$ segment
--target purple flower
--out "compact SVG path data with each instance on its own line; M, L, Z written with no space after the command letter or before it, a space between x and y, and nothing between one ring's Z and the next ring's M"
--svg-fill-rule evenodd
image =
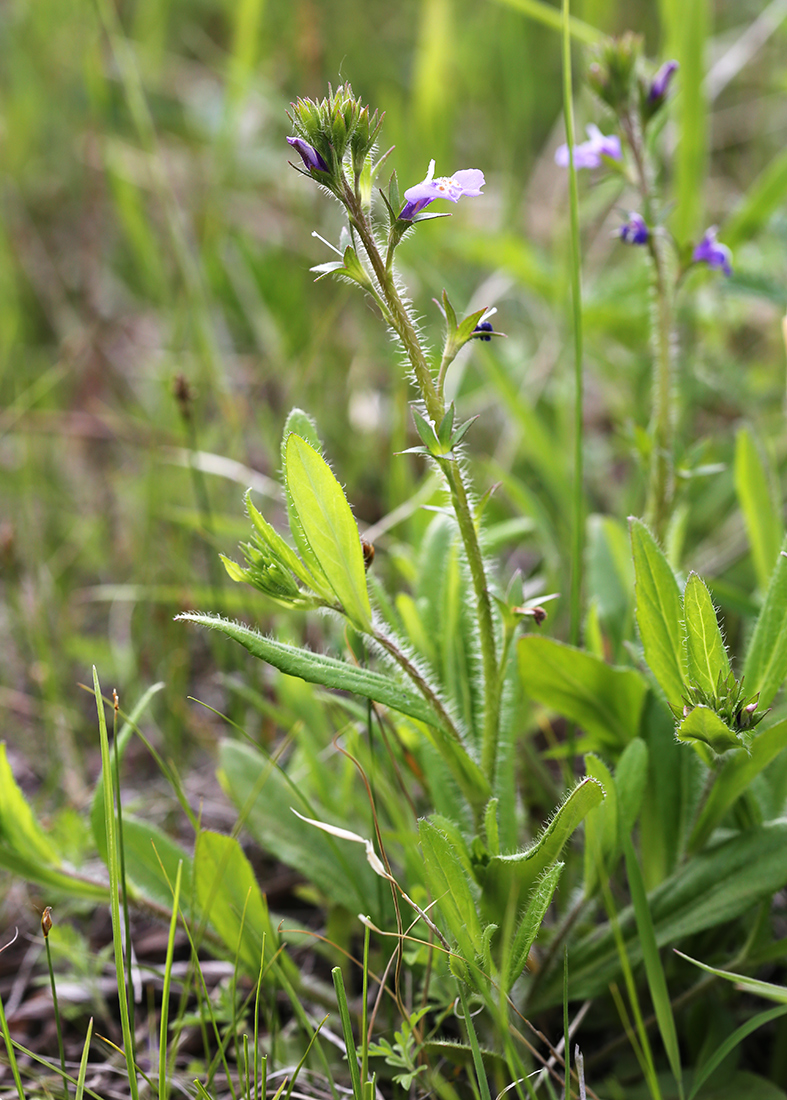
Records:
M692 260L696 263L707 263L712 269L721 270L727 277L732 274L731 262L732 256L730 249L725 245L718 242L716 238L717 227L713 226L706 230L702 238L695 248L692 254Z
M679 63L675 60L669 60L662 65L655 75L651 84L648 94L648 101L651 103L664 99L667 93L674 73L679 67Z
M306 168L310 172L315 171L328 172L329 168L322 156L316 149L301 138L288 136L286 140L299 154Z
M614 160L622 160L622 154L620 140L616 135L604 136L595 124L590 124L585 128L589 139L585 142L574 146L573 153L574 165L576 169L599 167L602 163L602 158L607 157ZM555 162L559 167L569 167L569 150L567 144L562 144L555 153Z
M436 199L446 199L456 203L462 196L475 197L482 194L481 189L485 184L483 172L475 169L461 170L448 177L434 178L435 161L431 160L429 166L428 173L425 180L405 191L404 196L407 201L399 216L399 220L410 220L432 202Z
M617 236L625 243L636 245L643 245L647 243L649 239L649 229L642 215L636 212L630 212L627 220L617 231Z
M491 336L487 334L493 332L493 324L488 321L480 321L475 327L473 331L473 336L478 339L488 342L491 341Z

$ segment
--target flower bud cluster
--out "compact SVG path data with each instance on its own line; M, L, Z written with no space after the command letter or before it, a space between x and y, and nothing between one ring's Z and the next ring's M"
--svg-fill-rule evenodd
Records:
M295 136L287 139L300 155L304 165L304 171L339 195L343 189L345 164L350 167L355 181L361 176L366 160L372 149L382 124L382 116L376 111L371 116L368 106L364 106L353 94L351 86L347 83L334 90L329 86L328 96L319 101L300 98L292 104L290 117L296 132Z
M641 57L643 41L642 36L628 32L619 38L609 40L602 46L596 61L591 64L588 77L589 83L598 96L619 116L629 110L633 95L635 74Z
M604 44L589 70L588 81L595 92L612 110L619 118L632 117L638 110L640 126L644 129L666 101L673 77L679 66L677 60L667 60L652 77L647 72L647 67L642 58L642 37L629 32Z

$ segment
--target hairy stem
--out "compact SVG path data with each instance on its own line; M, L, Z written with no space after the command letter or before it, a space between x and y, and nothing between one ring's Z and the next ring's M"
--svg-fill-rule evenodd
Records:
M484 718L482 738L482 768L490 783L494 782L499 732L500 693L498 686L498 667L492 605L480 543L461 467L456 461L446 458L437 460L447 482L470 570L477 606L484 681ZM389 311L392 325L400 339L412 368L429 417L438 426L445 412L444 402L434 383L428 363L410 315L396 288L392 266L384 262L364 212L348 187L344 199L354 229L358 232Z
M645 517L657 538L662 539L669 519L674 493L674 473L673 466L675 415L674 410L674 350L676 346L673 311L673 295L669 286L664 239L651 229L648 240L648 249L651 261L653 305L652 332L654 360L653 408L650 429L652 445ZM634 120L626 118L623 125L634 158L645 220L651 228L654 224L652 183L645 155L642 135Z
M462 738L456 726L436 692L414 664L402 651L392 639L378 630L373 630L372 635L375 640L393 659L404 671L433 709L441 725L452 738L461 744Z

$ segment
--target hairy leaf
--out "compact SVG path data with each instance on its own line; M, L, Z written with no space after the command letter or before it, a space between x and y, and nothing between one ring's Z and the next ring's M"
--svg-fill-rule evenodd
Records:
M676 731L676 737L683 742L699 742L708 746L715 752L720 754L741 747L742 743L735 734L712 709L704 705L697 705L681 721Z
M418 824L428 886L465 961L472 964L482 949L481 925L478 917L476 900L471 890L467 873L447 836L429 820L424 819Z
M679 588L669 563L646 526L638 519L630 519L630 529L635 571L636 615L646 661L670 703L678 704L685 690L685 663L683 618Z
M605 793L600 783L591 777L587 777L578 784L561 805L546 828L531 847L515 854L492 857L486 867L481 896L482 907L487 920L501 923L508 905L512 904L517 908L522 904L540 876L556 861L569 838L591 809L602 801Z
M335 593L339 603L353 623L361 630L371 629L371 606L369 600L363 554L357 525L343 491L328 465L319 453L298 435L292 433L285 444L287 489L297 512L299 522L310 547Z
M686 635L687 671L689 680L700 687L708 696L713 696L720 676L725 679L730 671L729 660L718 623L714 606L709 591L697 573L691 573L686 583L683 601ZM678 700L669 700L675 704Z

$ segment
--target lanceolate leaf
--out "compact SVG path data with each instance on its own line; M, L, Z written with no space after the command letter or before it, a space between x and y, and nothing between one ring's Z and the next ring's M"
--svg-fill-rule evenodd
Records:
M697 573L691 573L687 581L684 594L684 609L686 636L687 668L688 678L710 696L714 694L720 676L725 679L730 670L729 660L718 623L715 610L709 591ZM670 702L677 703L677 699Z
M299 553L311 572L317 577L323 576L321 566L307 540L288 486L286 444L290 434L294 432L309 443L318 454L322 454L322 448L316 425L312 417L299 408L293 408L288 415L283 431L281 446L281 459L282 479L291 533Z
M267 903L261 892L249 861L235 838L204 830L198 836L194 861L194 877L197 903L203 915L217 932L231 957L237 954L242 965L248 974L255 974L259 969L263 936L265 936L266 962L276 954L279 938L270 920Z
M329 688L349 691L390 707L425 724L424 735L435 745L470 802L480 807L490 796L489 784L481 769L462 744L440 725L437 716L426 701L406 687L392 673L384 674L349 664L341 660L313 652L268 638L245 626L213 615L190 612L177 616L179 620L190 621L219 630L240 643L254 656L271 664L282 672Z
M515 854L493 857L486 867L482 891L482 907L488 920L501 923L508 906L513 904L516 909L524 902L538 879L558 858L566 842L590 810L602 801L605 793L600 783L591 777L586 777L572 791L557 811L549 824L537 840L529 849Z
M748 650L744 667L744 676L747 694L760 693L759 708L768 707L784 682L787 671L787 541L785 547L778 556Z
M371 612L363 556L357 524L341 487L322 456L299 436L293 433L288 438L285 446L287 491L294 504L301 527L312 550L346 614L359 629L368 630L371 625Z
M645 680L635 669L612 667L594 655L546 637L530 634L520 639L518 644L520 675L524 689L528 695L580 725L597 743L598 747L621 748L636 736L647 687Z
M419 832L429 890L443 915L446 923L465 960L472 964L481 951L482 939L476 900L472 893L466 872L452 845L444 833L427 819L419 822Z
M548 868L537 882L529 898L526 910L515 935L508 960L508 989L515 982L526 965L530 950L537 936L552 899L564 866L563 862L558 861Z
M285 565L305 584L317 593L327 599L331 598L330 586L321 570L315 573L311 572L290 546L263 517L251 501L250 490L246 492L245 500L248 514L259 536L267 545L273 554Z
M735 489L745 521L759 588L765 590L775 566L783 536L783 526L771 495L768 474L751 433L748 429L743 428L737 433L735 453Z
M393 708L404 714L430 724L435 723L435 716L426 702L399 682L390 674L385 674L351 665L339 659L316 653L269 638L245 626L214 615L189 612L181 615L177 618L219 630L242 645L257 658L266 661L283 672L329 688L349 691Z
M635 571L636 615L646 661L670 703L678 704L685 690L684 655L684 633L680 594L677 582L666 558L646 526L639 520L631 519L630 526Z

